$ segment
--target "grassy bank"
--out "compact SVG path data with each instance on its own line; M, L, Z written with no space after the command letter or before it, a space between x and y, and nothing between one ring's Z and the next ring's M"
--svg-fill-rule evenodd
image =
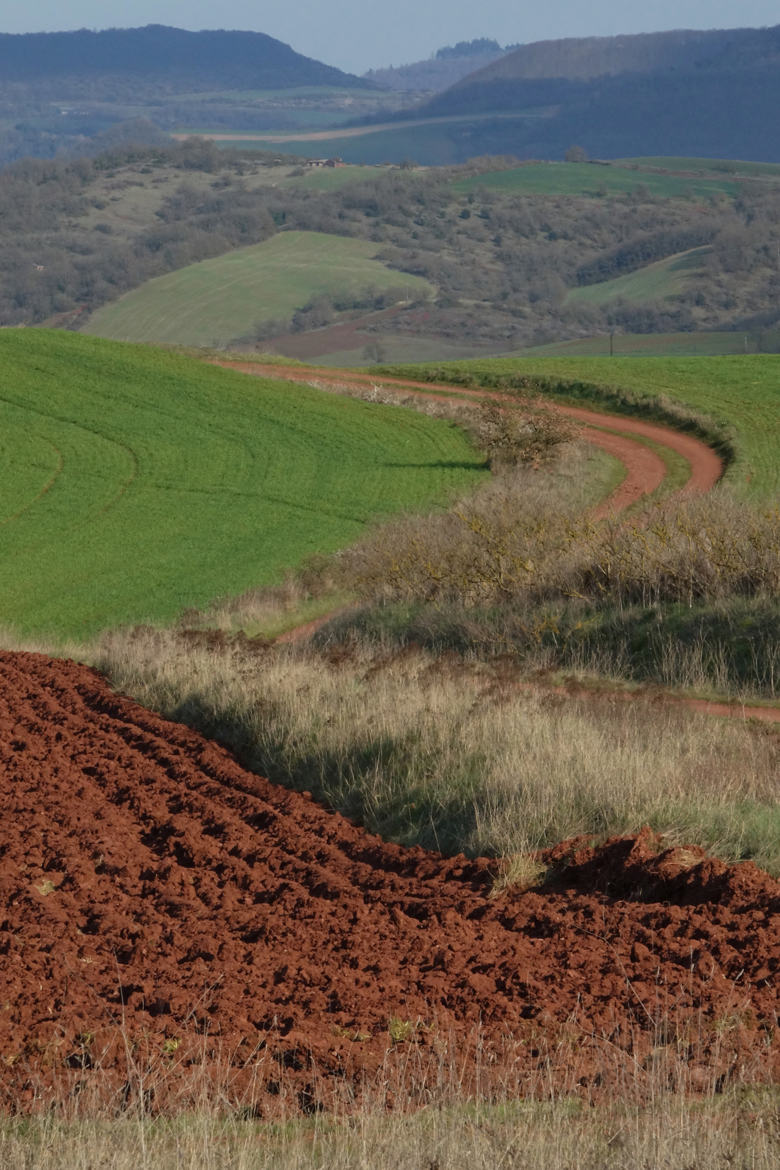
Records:
M364 1170L368 1166L397 1170L493 1170L500 1166L516 1170L633 1170L637 1167L685 1167L689 1170L775 1170L779 1135L776 1093L750 1090L693 1102L663 1091L661 1087L652 1106L638 1107L619 1102L593 1109L566 1098L546 1104L510 1100L494 1103L432 1105L414 1113L389 1116L380 1108L341 1120L323 1117L273 1126L242 1118L240 1110L218 1114L204 1111L166 1120L127 1119L65 1123L54 1118L0 1123L0 1150L6 1170L78 1170L99 1166L103 1170L310 1170Z

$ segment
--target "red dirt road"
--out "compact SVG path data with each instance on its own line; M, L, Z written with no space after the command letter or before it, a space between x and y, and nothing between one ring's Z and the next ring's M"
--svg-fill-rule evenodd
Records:
M661 487L666 474L666 465L655 451L632 438L647 439L682 456L689 465L689 477L680 494L710 491L723 474L723 462L712 449L700 440L662 425L592 411L585 408L555 406L557 410L581 424L586 439L620 461L626 470L624 478L610 496L594 509L594 517L599 518L625 509ZM274 377L297 382L331 387L382 384L429 399L451 398L452 389L470 402L488 398L500 400L506 396L498 393L376 376L351 370L289 366L219 359L216 364L255 376ZM665 695L663 700L707 715L780 724L780 708L734 704ZM282 643L294 642L310 636L335 615L329 614L287 632L277 640ZM566 694L566 687L547 687L553 693ZM615 692L615 699L631 699L630 694ZM540 689L541 684L533 684L533 689Z
M723 463L714 451L700 440L662 425L589 410L584 408L556 405L554 409L581 424L586 440L619 460L625 468L625 476L616 489L594 512L597 517L623 510L660 487L666 475L666 464L653 449L636 440L649 440L682 456L691 468L684 492L709 491L723 474ZM380 384L431 399L452 399L453 391L466 402L488 399L503 400L506 396L496 392L433 384L346 370L278 365L219 359L215 364L253 375L332 387Z
M780 885L748 863L729 867L695 850L663 849L649 832L594 850L575 842L545 855L554 876L544 889L492 893L495 864L389 846L312 802L244 771L224 749L113 694L95 671L38 655L4 652L0 654L1 904L0 1099L21 1112L81 1092L81 1100L133 1101L145 1071L144 1098L148 1110L184 1105L193 1063L221 1069L224 1101L254 1100L264 1116L280 1107L307 1110L400 1080L423 1101L461 1075L464 1092L475 1089L473 1047L479 1036L482 1086L500 1082L516 1092L596 1092L616 1084L650 1092L662 1085L710 1089L736 1077L761 1080L779 1076L777 968L780 961Z

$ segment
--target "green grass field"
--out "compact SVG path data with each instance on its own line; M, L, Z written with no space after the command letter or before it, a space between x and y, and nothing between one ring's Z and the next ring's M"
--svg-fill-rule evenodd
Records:
M754 341L749 335L739 332L681 332L661 334L615 334L612 339L613 355L610 355L610 335L606 334L530 347L507 356L522 357L579 357L632 356L712 356L726 354L740 354L753 352Z
M293 175L282 181L281 186L292 185L321 192L337 191L355 182L367 179L375 179L379 173L375 167L346 165L342 167L323 167L307 169L305 175Z
M732 180L720 177L698 177L694 178L636 170L628 166L584 163L534 162L516 168L477 175L453 184L456 193L467 193L484 187L505 193L520 194L596 195L628 193L643 188L651 195L682 198L704 198L712 196L736 196L740 186Z
M24 635L81 638L122 622L171 621L184 608L279 579L284 569L315 553L331 551L354 540L375 516L423 506L478 482L486 472L460 430L427 416L228 372L176 354L63 333L26 329L0 331L2 386L0 400L0 626Z
M457 161L456 154L449 141L436 126L407 127L400 123L398 129L379 131L352 137L339 137L335 131L333 137L304 139L280 143L263 139L227 139L216 142L221 149L229 149L288 152L305 158L339 157L351 165L380 165L386 163L399 163L407 158L433 166L451 165Z
M83 331L111 339L194 345L220 345L248 333L258 321L287 317L316 295L357 293L371 286L381 289L404 288L411 295L435 291L425 279L393 271L373 258L380 246L372 242L313 232L281 232L261 244L236 250L186 267L147 282L92 314Z
M664 169L669 171L707 173L745 177L763 177L780 179L780 164L755 162L740 160L715 159L696 157L648 156L614 160L615 164L630 166L648 167Z
M593 394L585 390L585 398L598 401L598 387L623 389L649 399L660 396L693 408L731 430L736 453L725 477L737 493L760 499L777 499L780 494L780 459L777 454L780 431L780 357L772 355L738 356L663 358L659 357L603 358L497 358L429 365L383 366L384 372L419 377L427 373L433 380L462 379L484 380L523 375L559 381L563 390L566 384L581 383L594 388Z
M586 304L604 306L618 299L634 303L640 303L671 298L684 292L688 285L701 271L703 261L709 249L705 248L696 248L647 265L635 271L610 280L572 289L566 296L566 304Z

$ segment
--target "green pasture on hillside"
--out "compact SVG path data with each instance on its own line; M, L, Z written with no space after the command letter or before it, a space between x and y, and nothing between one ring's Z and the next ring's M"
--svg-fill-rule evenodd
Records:
M601 387L606 395L612 387L629 391L643 399L664 398L690 407L729 429L734 438L735 456L725 476L737 493L776 501L780 496L780 355L749 355L712 357L500 358L423 365L383 366L384 372L409 377L489 383L495 379L528 376L557 381L563 394L570 387L587 401L598 403Z
M681 356L711 356L725 354L739 354L754 352L755 340L750 334L731 331L692 331L654 334L615 333L610 341L609 333L530 347L502 356L529 357Z
M0 626L27 635L83 637L120 623L173 620L183 609L279 579L285 569L318 552L329 552L354 540L375 516L431 504L476 484L485 473L481 460L456 427L414 412L359 401L223 370L181 355L60 332L22 329L0 331Z
M780 163L753 162L741 160L715 159L695 157L649 156L612 160L617 165L648 167L680 172L696 172L745 177L763 177L780 179Z
M682 294L690 283L701 271L708 248L695 248L647 265L637 270L607 281L571 289L566 297L565 304L588 304L602 306L617 300L638 303L661 300Z
M609 164L553 162L532 162L510 169L480 174L454 183L454 191L462 194L486 188L510 194L586 195L591 196L620 194L642 189L655 196L685 198L704 198L712 196L735 196L740 189L737 183L726 178L688 177L635 170L627 166Z
M292 185L321 192L337 191L353 183L368 179L375 179L384 172L372 166L361 166L345 165L337 167L308 167L303 175L293 175L282 181L281 186Z
M373 242L314 232L294 231L277 233L267 241L191 265L145 283L92 314L83 331L111 339L206 346L221 345L250 332L259 321L289 317L312 298L322 294L356 294L370 287L378 289L403 288L410 296L433 293L433 286L427 280L392 270L374 258L381 246Z

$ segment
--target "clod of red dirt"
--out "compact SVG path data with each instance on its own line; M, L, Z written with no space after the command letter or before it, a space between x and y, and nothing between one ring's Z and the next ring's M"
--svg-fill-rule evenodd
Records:
M248 1101L263 1114L283 1100L288 1108L313 1109L369 1092L410 1092L426 1100L454 1080L465 1093L503 1085L511 1091L598 1092L598 1086L668 1084L718 1087L732 1077L768 1079L779 1073L777 1036L780 885L748 863L728 867L695 850L664 849L649 831L596 848L577 840L547 852L548 882L535 890L494 892L495 863L390 846L313 802L245 771L220 747L113 694L101 676L84 667L35 655L0 653L0 905L0 1095L4 1106L24 1110L70 1095L123 1102L142 1094L146 1108L171 1108L185 1099L197 1068L220 1076L222 1101Z

